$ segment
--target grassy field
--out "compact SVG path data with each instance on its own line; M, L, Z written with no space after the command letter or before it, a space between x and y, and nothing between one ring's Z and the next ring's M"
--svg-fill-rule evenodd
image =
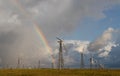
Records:
M104 70L100 70L96 69L92 70L88 69L66 69L62 70L50 69L1 69L0 72L0 76L120 76L120 70L106 70L108 69Z

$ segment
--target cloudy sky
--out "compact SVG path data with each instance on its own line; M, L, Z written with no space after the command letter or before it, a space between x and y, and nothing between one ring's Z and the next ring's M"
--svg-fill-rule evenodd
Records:
M21 66L23 65L28 67L29 66L37 66L40 59L41 63L41 67L50 67L51 65L52 57L51 59L51 54L46 48L43 44L43 42L39 36L40 35L36 32L35 25L36 24L38 28L42 31L47 40L49 45L52 49L52 54L54 55L55 63L57 63L58 57L58 45L56 37L62 38L63 39L65 48L63 49L64 53L64 59L66 68L67 67L74 67L79 68L80 66L80 53L84 53L85 63L86 66L89 66L88 62L91 55L93 55L95 59L108 68L120 68L120 35L120 14L119 16L120 10L120 0L0 0L0 67L4 67L8 66L11 67L16 67L18 58L21 60Z

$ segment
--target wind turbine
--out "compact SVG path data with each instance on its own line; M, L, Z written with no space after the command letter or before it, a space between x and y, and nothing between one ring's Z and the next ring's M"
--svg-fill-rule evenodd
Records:
M82 69L83 67L84 69L84 55L82 51L81 53L81 65L80 63ZM84 52L84 49L83 50Z

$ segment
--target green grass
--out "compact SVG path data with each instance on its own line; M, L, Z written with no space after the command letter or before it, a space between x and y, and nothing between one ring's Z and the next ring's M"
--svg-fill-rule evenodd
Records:
M106 69L107 70L93 69L94 70L86 69L66 69L62 70L52 69L1 69L0 72L0 76L120 76L120 70L108 70Z

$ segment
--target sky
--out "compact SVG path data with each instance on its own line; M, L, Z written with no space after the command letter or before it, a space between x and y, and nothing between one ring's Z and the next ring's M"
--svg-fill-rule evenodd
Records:
M21 68L23 65L27 67L36 67L38 66L38 62L40 59L41 63L41 67L51 67L51 63L54 59L55 67L57 67L58 55L59 49L58 51L59 46L56 37L63 39L63 41L65 48L63 48L63 55L64 59L65 67L78 68L80 67L80 54L84 52L84 61L86 66L84 67L89 67L89 59L91 55L93 56L95 61L96 60L101 64L102 64L107 68L120 68L120 55L120 20L120 14L119 16L120 10L120 0L0 0L0 67L16 67L17 65L17 60L20 59L21 63L20 63Z

